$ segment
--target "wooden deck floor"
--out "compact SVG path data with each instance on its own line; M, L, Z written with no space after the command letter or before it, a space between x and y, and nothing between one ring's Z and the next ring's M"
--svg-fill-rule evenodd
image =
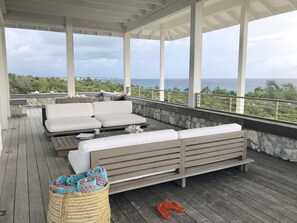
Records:
M172 182L131 191L111 196L110 202L112 213L112 221L121 223L130 222L140 223L145 222L201 222L205 223L216 222L246 222L250 223L264 222L268 223L279 222L297 222L297 165L264 155L249 151L250 156L257 161L249 167L249 172L245 173L240 172L235 169L231 169L210 174L189 178L187 187L182 189ZM0 217L0 223L13 222L21 223L32 222L45 223L48 200L48 186L51 180L60 175L71 172L66 160L55 155L51 144L44 134L39 109L31 109L27 118L18 118L10 120L9 130L4 133L4 148L0 162L0 209L7 209L7 215ZM172 220L162 220L155 209L155 205L165 200L173 200L183 205L187 210L185 214L172 213Z

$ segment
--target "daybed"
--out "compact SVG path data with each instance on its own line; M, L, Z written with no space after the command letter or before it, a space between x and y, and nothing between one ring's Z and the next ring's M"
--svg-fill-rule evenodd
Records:
M142 126L146 126L146 119L138 115L132 114L132 101L109 101L107 102L81 103L57 104L50 104L45 106L45 112L43 112L44 120L44 125L46 128L48 136L74 134L76 133L93 131L94 129L99 128L104 131L107 130L119 129L124 128L130 125L137 124Z
M241 171L247 171L247 164L254 161L246 158L246 135L245 131L241 131L241 126L237 124L228 124L219 126L178 131L170 130L164 130L134 134L114 136L84 141L79 144L78 150L70 152L68 156L69 161L76 173L87 171L90 167L94 167L99 165L103 166L107 169L111 186L110 191L111 194L169 181L176 180L181 180L181 186L185 186L187 177L227 168L237 166L241 166Z

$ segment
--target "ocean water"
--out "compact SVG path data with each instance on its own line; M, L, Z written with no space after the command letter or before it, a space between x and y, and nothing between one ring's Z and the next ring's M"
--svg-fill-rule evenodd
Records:
M202 88L205 87L209 87L210 91L217 87L223 88L236 91L237 89L237 80L235 79L202 79ZM247 79L246 82L246 92L249 92L254 90L255 88L260 87L264 88L267 81L268 80L275 80L277 84L282 85L282 84L291 83L296 87L297 87L297 79ZM179 88L181 90L185 90L183 89L188 88L188 80L186 79L165 79L165 89L172 89L175 87ZM146 88L153 88L157 86L159 86L159 79L132 79L131 81L133 85L137 85ZM111 81L115 83L123 83L123 80L119 79L112 79L108 80Z

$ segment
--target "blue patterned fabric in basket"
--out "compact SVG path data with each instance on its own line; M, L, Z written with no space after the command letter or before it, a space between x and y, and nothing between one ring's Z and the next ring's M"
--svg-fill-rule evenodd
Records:
M54 192L54 193L63 194L71 193L76 192L81 192L85 193L103 189L108 182L108 180L107 171L102 167L91 168L88 172L81 173L74 175L64 175L60 176L56 179L50 184L50 190Z

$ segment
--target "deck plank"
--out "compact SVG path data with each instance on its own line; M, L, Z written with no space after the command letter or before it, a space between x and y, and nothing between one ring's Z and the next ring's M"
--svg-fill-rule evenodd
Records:
M206 205L201 202L200 202L199 198L197 198L195 194L188 190L183 190L187 188L180 188L176 185L172 183L167 183L165 184L157 185L165 190L169 191L173 194L183 200L194 208L200 212L205 216L211 221L215 223L223 223L228 222L225 218L221 216L213 210Z
M0 205L2 208L7 210L7 215L2 218L1 217L1 222L5 223L9 223L14 221L14 209L15 199L16 177L17 164L18 148L18 140L19 130L18 132L19 124L19 119L15 119L13 125L12 134L11 141L8 152L9 151L8 155L6 168L3 187L3 192L1 198L1 203Z
M12 131L10 130L5 130L3 136L3 146L2 155L0 158L0 196L0 202L1 200L2 195L3 191L4 179L5 178L6 170L8 159L8 153L10 146L12 134ZM11 129L12 129L13 124L14 120L11 120L10 119L8 128ZM0 204L1 206L1 201Z
M285 215L288 211L280 205L273 203L269 200L254 193L244 188L240 185L238 185L235 179L229 176L227 178L222 171L220 174L216 174L214 179L215 179L216 184L218 181L221 186L224 185L226 190L226 187L231 189L233 192L231 193L236 193L241 200L244 200L244 202L252 206L258 210L275 219L276 221L281 222L296 222L289 218Z
M15 222L20 222L29 223L29 217L28 212L29 214L28 184L27 163L27 148L25 134L25 122L24 118L21 118L20 122L19 135L19 147L18 152L17 171L16 186L16 190L15 207L14 214Z
M261 211L256 208L251 204L247 203L247 198L236 191L228 187L216 180L213 179L217 176L212 174L207 174L202 176L191 178L194 179L199 185L202 181L203 182L203 186L208 188L209 190L211 187L211 191L216 193L221 197L235 205L239 207L247 213L252 215L256 218L263 222L268 223L275 223L279 221L277 221Z
M35 151L35 147L33 141L33 135L31 129L30 121L29 119L31 118L26 118L26 131L27 153L28 176L29 200L30 222L33 223L37 223L44 222L46 221L43 201L42 199L41 180L39 177L38 169Z
M131 222L143 223L147 222L137 211L125 196L121 193L110 196L116 205L117 204L120 209L129 220Z

